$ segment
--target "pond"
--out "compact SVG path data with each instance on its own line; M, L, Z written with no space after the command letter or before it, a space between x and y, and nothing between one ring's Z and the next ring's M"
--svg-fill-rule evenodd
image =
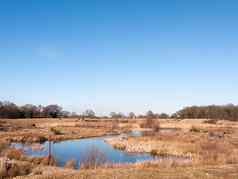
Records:
M78 167L80 166L80 162L85 154L90 148L95 147L101 152L102 152L105 157L109 163L134 163L139 161L150 160L154 159L154 157L149 154L143 153L139 153L135 154L129 153L115 149L110 145L103 141L105 137L98 137L96 138L91 138L76 140L70 140L53 143L52 144L52 154L57 161L58 165L60 166L64 166L65 162L72 159L76 160L77 166ZM36 150L36 149L31 146L26 144L16 143L12 144L12 146L18 149L23 149L26 155L33 156L47 156L48 152L49 142L45 142L44 144L43 142L41 149Z

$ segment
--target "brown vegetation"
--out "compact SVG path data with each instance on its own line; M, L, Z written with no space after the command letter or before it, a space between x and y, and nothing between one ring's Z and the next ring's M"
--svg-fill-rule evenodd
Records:
M155 132L159 132L160 126L159 120L158 119L148 118L139 126L142 128L149 128L153 130Z
M85 154L80 166L81 171L70 170L75 168L75 160L70 160L65 165L65 169L53 169L58 171L54 174L46 175L49 177L57 176L67 178L67 176L73 176L81 178L89 177L89 173L93 170L98 172L93 176L102 179L102 176L116 176L111 173L113 171L122 171L126 172L117 176L125 179L128 176L132 177L143 178L150 172L157 178L162 174L155 171L159 168L162 171L174 172L177 176L178 168L183 167L190 172L191 178L205 178L208 167L213 167L215 171L209 173L210 178L224 177L229 170L228 166L232 167L238 165L238 134L237 130L238 126L236 122L228 121L224 121L210 122L209 120L197 119L174 120L168 119L147 119L135 119L125 120L107 119L103 120L87 119L83 121L76 119L33 119L5 120L0 120L0 124L4 129L0 134L1 139L0 144L0 148L2 155L8 157L11 161L24 162L24 165L12 165L11 170L8 170L9 174L6 174L6 170L2 170L3 176L26 175L30 173L35 176L44 174L44 172L50 170L49 165L57 165L53 158L50 160L46 157L29 157L24 155L21 151L14 149L9 149L9 145L8 141L32 142L46 140L50 134L53 140L61 140L103 135L112 132L112 128L117 132L128 131L133 129L142 130L140 126L153 128L157 122L159 129L158 133L153 132L149 135L133 137L113 138L109 142L116 148L130 152L147 152L157 156L163 156L166 158L172 156L178 157L178 160L162 160L159 162L143 162L135 164L106 164L106 159L102 152L94 147ZM104 175L95 168L99 168L104 171L106 175ZM40 167L45 166L44 170L35 170ZM140 173L129 173L131 170ZM237 171L232 170L234 177ZM177 130L163 130L173 128ZM166 175L171 178L171 173ZM217 171L224 171L222 174ZM18 168L22 166L26 169ZM114 125L113 121L116 121L115 126ZM57 173L62 170L62 173Z

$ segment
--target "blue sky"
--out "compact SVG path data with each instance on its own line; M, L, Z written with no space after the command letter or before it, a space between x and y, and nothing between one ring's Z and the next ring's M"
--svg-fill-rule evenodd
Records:
M188 105L225 104L238 102L238 11L238 2L234 0L117 0L43 0L39 1L27 0L0 0L0 79L1 83L0 92L0 100L10 100L20 105L25 103L42 104L58 103L69 110L80 112L88 108L92 108L99 114L107 114L112 111L143 113L150 109L156 112L173 112Z

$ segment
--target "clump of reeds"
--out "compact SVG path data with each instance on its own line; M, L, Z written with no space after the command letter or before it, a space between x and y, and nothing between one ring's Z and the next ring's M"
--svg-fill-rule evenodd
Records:
M126 149L126 145L125 145L121 143L117 143L113 145L114 148L120 150L125 150Z

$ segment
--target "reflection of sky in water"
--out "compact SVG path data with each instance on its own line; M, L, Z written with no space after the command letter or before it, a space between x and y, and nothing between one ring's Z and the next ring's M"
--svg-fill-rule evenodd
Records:
M71 140L59 142L52 144L52 153L58 162L60 166L63 166L66 161L71 159L75 159L79 164L80 159L82 159L83 154L85 154L88 150L90 148L93 146L97 147L101 152L103 152L109 162L118 163L133 163L139 161L146 160L150 160L154 158L148 154L131 154L121 151L115 149L110 145L104 142L103 138L98 137L100 138L94 138L75 140ZM48 153L48 148L49 142L44 142L46 143L42 144L44 146L43 150L32 150L32 148L26 145L20 144L13 144L14 147L23 149L27 155L34 156L46 156Z

